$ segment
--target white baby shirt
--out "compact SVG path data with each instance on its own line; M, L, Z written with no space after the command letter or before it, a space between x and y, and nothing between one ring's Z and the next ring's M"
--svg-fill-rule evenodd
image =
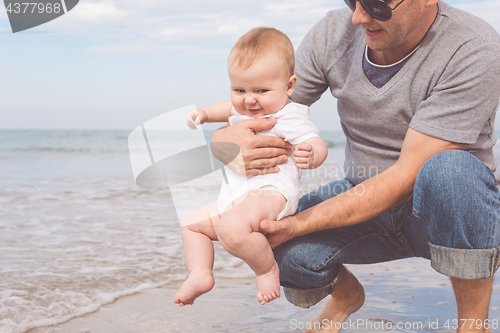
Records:
M282 193L287 200L286 206L278 216L278 220L286 216L294 214L297 208L299 198L298 187L298 182L302 173L295 165L294 159L290 156L287 162L278 166L280 170L278 173L253 176L242 176L235 173L226 166L225 171L227 176L228 184L223 182L217 202L217 208L220 215L224 212L233 201L252 190L265 188L271 190L276 190ZM292 145L296 145L308 139L315 137L319 137L319 132L317 128L309 119L309 107L301 104L290 102L284 108L274 114L267 115L259 118L267 118L272 117L277 118L277 123L273 128L260 132L256 132L256 135L264 135L280 137L291 143ZM232 113L234 114L228 119L231 126L245 120L254 119L248 116L239 114L233 107Z

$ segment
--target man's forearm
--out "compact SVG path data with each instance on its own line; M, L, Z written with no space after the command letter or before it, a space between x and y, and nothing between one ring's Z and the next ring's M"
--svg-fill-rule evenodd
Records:
M470 145L466 143L456 143L432 137L409 128L402 146L401 153L396 163L376 176L369 179L348 191L295 215L291 235L286 235L287 240L297 236L317 231L351 225L363 222L375 217L388 210L411 199L416 178L421 168L428 159L439 152L454 149L464 150Z
M415 178L410 177L404 173L402 168L395 164L395 165L376 176L369 179L348 191L295 215L298 221L296 225L295 233L294 237L317 231L345 226L360 223L377 216L391 208L403 203L411 199L412 195Z

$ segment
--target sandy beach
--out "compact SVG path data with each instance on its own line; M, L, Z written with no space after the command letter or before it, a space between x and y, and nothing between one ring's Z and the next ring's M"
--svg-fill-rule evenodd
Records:
M55 326L32 329L27 333L52 333L61 332L98 333L121 332L125 333L178 332L299 332L318 313L326 299L310 309L302 309L289 304L283 295L280 299L262 307L255 299L255 288L253 279L218 279L214 289L197 300L193 306L180 307L171 302L181 282L149 290L119 299L112 303L102 306L98 311ZM445 328L446 320L452 321L456 316L456 307L450 282L448 278L435 272L427 260L414 258L392 262L361 266L349 265L349 269L356 275L365 288L367 299L361 310L351 316L349 323L341 332L455 332L450 328ZM490 313L490 320L498 320L500 316L500 286L496 282L493 294Z
M217 242L214 269L216 284L213 290L197 299L193 306L180 307L173 303L174 296L187 274L177 216L169 191L141 189L133 181L127 147L127 132L14 131L4 133L3 147L0 152L6 172L0 173L3 186L0 190L0 243L2 247L0 290L0 333L115 333L236 332L301 332L308 322L319 312L326 300L309 309L297 308L283 297L262 307L257 301L253 272L240 260L229 255ZM364 307L352 316L342 332L454 332L444 326L453 324L456 314L453 292L448 278L435 272L427 260L415 258L387 263L349 267L364 286L367 298ZM331 147L323 169L302 175L305 193L337 176L342 169L343 155L342 133L332 132L325 136ZM205 193L217 196L220 186L219 182L184 185L185 208L199 207L201 203L192 201ZM500 285L495 285L490 312L490 320L500 320Z

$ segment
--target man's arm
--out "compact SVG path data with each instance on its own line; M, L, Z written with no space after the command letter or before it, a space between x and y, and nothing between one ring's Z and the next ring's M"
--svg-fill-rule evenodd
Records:
M415 181L419 171L425 162L431 157L437 153L448 150L465 150L469 144L454 143L426 135L409 128L404 141L399 158L395 164L378 175L367 180L348 191L297 214L278 221L262 221L260 225L262 232L266 233L272 248L292 238L313 232L361 223L411 199Z

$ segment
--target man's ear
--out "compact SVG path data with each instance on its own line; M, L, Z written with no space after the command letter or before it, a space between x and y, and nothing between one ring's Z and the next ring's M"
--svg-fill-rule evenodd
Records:
M288 96L291 96L294 90L296 82L297 82L297 76L293 75L289 78L287 88L287 92Z

